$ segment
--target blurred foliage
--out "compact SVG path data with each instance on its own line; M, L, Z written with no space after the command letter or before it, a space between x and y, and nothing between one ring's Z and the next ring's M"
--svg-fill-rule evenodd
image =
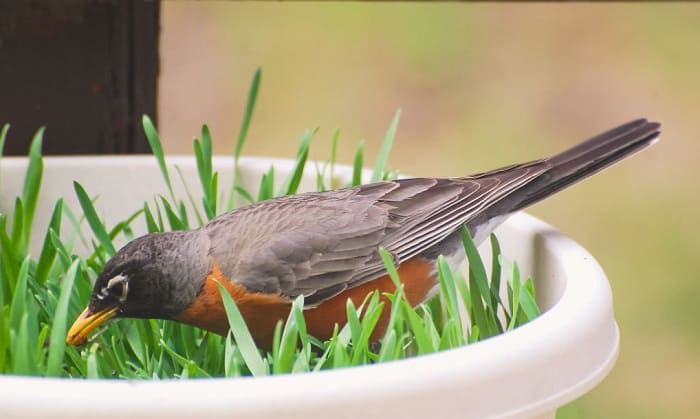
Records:
M320 126L310 158L327 157L335 128L342 129L337 154L349 159L358 140L365 139L368 155L379 150L386 122L399 107L403 113L389 165L411 175L460 175L544 156L629 119L643 116L663 122L662 142L603 174L532 208L531 212L575 238L596 256L611 279L622 340L620 359L608 378L590 393L558 412L561 418L624 418L695 417L700 407L700 333L696 324L700 314L700 272L697 216L700 212L700 195L692 181L698 176L700 87L700 3L589 4L339 3L163 3L159 118L167 153L188 152L192 134L204 120L219 140L214 152L232 154L250 73L259 65L266 70L246 152L259 155L292 156L298 136L307 127Z

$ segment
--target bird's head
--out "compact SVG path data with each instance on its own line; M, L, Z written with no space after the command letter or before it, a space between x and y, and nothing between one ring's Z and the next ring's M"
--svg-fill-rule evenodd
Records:
M169 319L186 308L194 299L201 288L210 264L206 255L208 250L208 239L198 230L185 232L173 232L147 235L136 239L124 246L105 265L95 282L88 305L76 320L68 332L66 340L69 345L80 345L85 343L90 332L111 319L122 317Z

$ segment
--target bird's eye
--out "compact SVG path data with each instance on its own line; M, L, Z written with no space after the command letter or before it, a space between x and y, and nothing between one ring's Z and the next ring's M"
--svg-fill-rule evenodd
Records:
M128 278L123 275L117 275L109 280L106 286L101 289L101 295L97 295L100 299L104 299L105 297L110 296L115 298L119 301L122 302L126 301L129 289L128 284Z

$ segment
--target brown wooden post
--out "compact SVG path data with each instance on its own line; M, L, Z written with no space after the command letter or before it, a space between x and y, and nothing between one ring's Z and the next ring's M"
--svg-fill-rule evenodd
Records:
M57 2L37 0L0 0L0 124L10 123L11 127L5 148L5 155L25 155L33 133L42 125L47 127L44 139L44 154L136 153L149 152L141 126L141 114L146 113L155 119L158 64L158 40L160 7L158 1L138 0L65 0Z

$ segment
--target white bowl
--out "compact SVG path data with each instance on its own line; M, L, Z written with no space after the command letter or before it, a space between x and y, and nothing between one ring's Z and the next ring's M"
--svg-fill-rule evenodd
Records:
M375 365L311 373L254 378L141 381L111 380L79 380L0 376L0 417L5 418L169 418L209 417L214 418L418 418L553 417L556 409L589 391L605 377L615 363L619 348L619 333L614 319L611 291L604 272L591 255L577 243L536 218L518 212L496 231L507 257L518 262L524 275L533 275L539 304L546 311L537 319L513 331L475 344L430 355ZM45 158L44 182L37 211L32 250L36 255L56 198L63 197L73 210L79 209L71 181L79 180L91 196L100 195L95 205L111 225L129 216L156 193L167 193L153 156L130 157L67 157ZM0 212L11 213L15 197L21 193L26 158L4 158L1 163ZM241 159L241 180L246 187L255 191L261 174L274 164L278 181L284 178L291 168L291 160ZM169 163L180 166L192 192L200 190L193 158L170 158ZM216 157L213 166L223 174L219 185L230 184L232 160ZM315 172L307 173L302 188L309 189L315 185ZM185 196L177 175L171 167L171 174L179 196ZM340 179L347 179L351 170L346 167L338 169Z

